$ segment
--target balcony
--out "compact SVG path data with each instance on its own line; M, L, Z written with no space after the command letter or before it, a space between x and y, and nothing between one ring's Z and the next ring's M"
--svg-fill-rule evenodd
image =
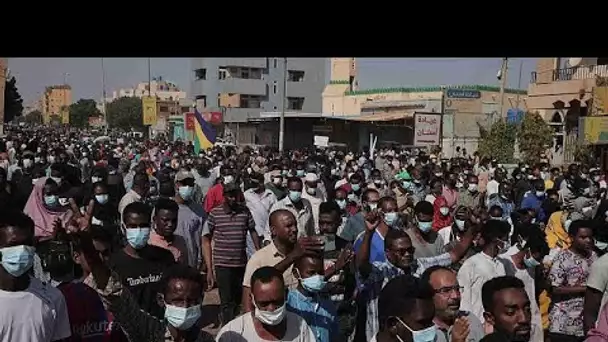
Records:
M566 68L541 72L531 72L531 84L578 80L585 80L594 79L597 77L608 77L608 65L591 65L587 66L582 66Z

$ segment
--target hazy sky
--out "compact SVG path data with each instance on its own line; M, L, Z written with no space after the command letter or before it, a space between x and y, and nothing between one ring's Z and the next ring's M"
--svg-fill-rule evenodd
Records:
M451 84L472 84L499 85L496 74L501 64L501 58L358 58L359 89L383 87L444 85ZM25 103L29 104L40 96L46 86L63 83L67 72L67 81L73 88L73 101L83 98L101 99L102 89L101 58L10 58L9 65L11 72L17 79L17 85ZM113 90L132 87L148 80L148 67L146 58L104 58L104 65L106 76L106 92L110 95ZM173 81L190 94L190 84L193 78L190 65L190 58L153 58L151 62L152 76L161 76L165 79ZM517 89L521 65L521 88L527 89L531 72L535 70L536 58L509 59L508 87Z

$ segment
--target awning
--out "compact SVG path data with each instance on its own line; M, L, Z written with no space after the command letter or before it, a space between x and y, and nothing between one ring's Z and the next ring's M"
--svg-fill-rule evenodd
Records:
M351 121L368 122L379 121L383 122L390 121L400 120L408 118L413 118L415 112L404 112L400 113L387 113L373 114L357 116L352 116L346 117L343 119Z

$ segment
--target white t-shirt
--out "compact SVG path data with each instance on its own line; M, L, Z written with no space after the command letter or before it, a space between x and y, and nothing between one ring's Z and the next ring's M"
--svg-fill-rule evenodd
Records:
M66 303L62 294L58 289L35 278L31 278L29 287L24 291L12 292L0 290L0 342L49 342L64 339L71 336L71 330Z
M232 342L255 341L265 341L258 336L253 324L252 313L245 313L231 321L220 330L216 337L216 342ZM299 315L289 312L286 313L287 326L286 333L280 341L307 342L317 342L313 332L306 322Z

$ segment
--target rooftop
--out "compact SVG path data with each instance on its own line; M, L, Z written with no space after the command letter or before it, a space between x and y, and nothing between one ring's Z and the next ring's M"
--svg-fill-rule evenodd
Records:
M369 95L374 94L397 93L410 93L433 92L439 92L445 89L475 90L479 91L496 92L500 91L500 87L485 85L446 85L444 86L412 87L401 87L379 88L364 89L352 91L346 91L345 95L349 96L356 95ZM526 95L528 90L520 89L505 88L505 93L510 94L515 94ZM345 80L332 80L329 84L349 84L349 81Z

